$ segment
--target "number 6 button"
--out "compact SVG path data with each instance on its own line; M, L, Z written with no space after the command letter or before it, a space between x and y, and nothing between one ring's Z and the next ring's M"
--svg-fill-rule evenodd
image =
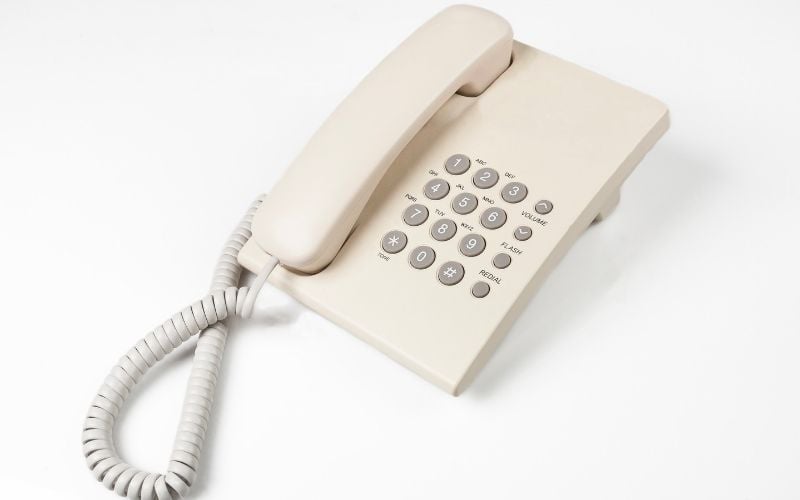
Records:
M497 208L490 208L483 212L480 218L481 224L488 229L495 229L499 228L505 224L507 217L506 213L503 209Z

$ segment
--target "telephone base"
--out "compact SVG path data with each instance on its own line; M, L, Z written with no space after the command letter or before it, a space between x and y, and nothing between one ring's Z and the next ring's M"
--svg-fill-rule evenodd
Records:
M479 97L452 96L398 155L374 192L347 241L327 268L315 274L303 274L280 266L269 276L269 282L449 393L458 394L470 383L551 270L590 223L607 218L618 203L621 184L669 126L668 108L655 99L531 47L514 42L514 63ZM251 238L239 255L239 262L256 273L268 257Z

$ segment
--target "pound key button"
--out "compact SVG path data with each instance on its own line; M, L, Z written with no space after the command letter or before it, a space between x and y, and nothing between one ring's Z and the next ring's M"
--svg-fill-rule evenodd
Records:
M460 263L453 261L447 261L439 269L437 275L440 282L445 285L450 286L458 284L463 278L465 274L464 268Z

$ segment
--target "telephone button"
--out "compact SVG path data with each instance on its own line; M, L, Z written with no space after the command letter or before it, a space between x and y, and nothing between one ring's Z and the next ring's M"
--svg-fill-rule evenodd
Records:
M449 193L450 187L449 183L443 179L434 178L426 183L423 189L424 195L431 200L439 200L445 197Z
M454 175L458 175L462 174L468 170L470 166L471 161L467 155L461 154L454 154L448 158L445 162L445 168L447 172Z
M433 238L438 241L446 241L452 238L456 234L457 228L456 224L453 220L447 219L440 219L434 223L431 228L430 233Z
M528 193L527 187L523 184L519 182L510 182L504 186L501 192L501 196L506 202L513 203L517 203L523 201L526 197Z
M497 229L503 226L507 219L506 213L503 209L497 208L489 208L481 214L480 219L482 225L488 229Z
M440 282L445 285L450 286L457 284L462 280L465 274L464 268L460 263L453 261L449 261L441 265L437 273L437 276Z
M462 238L459 244L459 251L464 255L468 257L474 257L482 253L486 246L486 241L482 236L473 233L467 235Z
M474 211L478 205L478 200L476 196L470 193L462 193L454 198L451 204L452 209L457 213L461 215L465 215Z
M520 226L515 229L514 233L514 237L519 241L525 241L529 239L532 235L532 229L527 226Z
M407 236L402 232L397 230L393 230L385 234L381 242L381 246L384 251L390 254L395 254L403 250L407 244Z
M405 223L411 226L417 226L422 224L428 219L429 213L428 209L424 205L418 204L413 204L406 208L403 214L403 219Z
M509 254L504 253L500 253L495 255L492 262L495 267L499 269L504 269L508 267L511 263L511 258Z
M429 267L433 264L436 255L434 250L430 247L426 246L419 246L412 250L409 256L409 264L416 269L425 269Z
M487 296L490 292L490 288L489 284L483 281L479 281L474 283L471 289L472 295L477 298L483 298Z
M474 174L473 179L473 184L477 187L481 189L487 189L493 187L499 180L499 176L498 172L493 169L489 168L481 168Z
M534 207L534 208L537 213L541 215L545 215L549 213L553 210L553 203L548 200L539 200Z

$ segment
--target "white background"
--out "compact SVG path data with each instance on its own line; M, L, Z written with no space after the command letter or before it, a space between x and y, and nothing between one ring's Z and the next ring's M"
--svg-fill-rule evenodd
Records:
M214 417L194 498L359 499L796 499L800 497L800 185L798 66L800 6L796 1L558 1L484 2L511 22L518 39L658 97L671 107L673 128L628 180L618 212L582 237L540 291L474 385L459 399L446 395L331 324L273 292L256 321L238 325L229 342ZM0 497L112 499L85 468L79 444L82 419L94 392L113 363L141 335L205 291L218 250L249 201L270 186L327 114L378 60L445 3L425 1L306 2L4 1L0 2L0 245L2 328L0 350ZM118 438L120 451L131 463L160 472L166 465L192 351L184 348L149 376L124 413Z

